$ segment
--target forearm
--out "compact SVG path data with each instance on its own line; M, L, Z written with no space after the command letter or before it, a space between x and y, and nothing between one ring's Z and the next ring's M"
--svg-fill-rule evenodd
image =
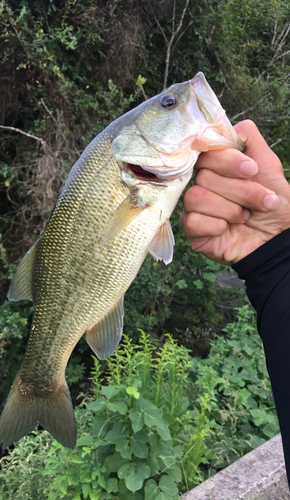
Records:
M289 485L290 482L290 358L290 228L275 237L239 262L233 266L240 278L245 280L248 296L257 313L258 330L263 341L267 365L272 387L280 425Z

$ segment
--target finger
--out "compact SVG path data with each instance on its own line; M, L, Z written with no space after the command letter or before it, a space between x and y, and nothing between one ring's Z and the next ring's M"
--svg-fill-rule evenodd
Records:
M259 131L256 125L253 121L249 120L245 120L240 122L234 126L236 132L240 136L244 143L246 147L244 154L250 157L255 161L261 166L263 171L270 169L272 174L279 173L283 172L282 164L276 154L272 151Z
M185 194L183 202L185 212L196 212L213 217L223 219L232 224L242 223L250 219L251 215L250 211L235 203L199 185L193 185Z
M202 244L209 238L223 235L226 231L228 227L227 221L222 219L205 215L195 212L186 213L184 210L181 216L181 222L184 232L186 236L191 242L196 240Z
M197 171L203 168L209 169L223 176L237 178L243 178L252 177L256 175L258 171L258 166L256 162L238 150L232 149L224 149L226 150L213 151L209 151L200 155L196 163L195 168Z
M212 191L225 198L248 209L253 210L265 211L274 210L279 207L279 197L272 191L258 183L245 179L234 179L221 176L207 169L202 169L196 174L194 181L195 185L201 186L208 190Z

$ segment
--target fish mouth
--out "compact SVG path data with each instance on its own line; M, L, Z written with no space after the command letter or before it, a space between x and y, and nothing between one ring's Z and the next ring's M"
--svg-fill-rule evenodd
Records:
M160 178L155 174L151 172L146 170L139 165L128 163L126 163L127 168L129 169L134 178L135 178L142 181L159 183L163 183L165 179Z

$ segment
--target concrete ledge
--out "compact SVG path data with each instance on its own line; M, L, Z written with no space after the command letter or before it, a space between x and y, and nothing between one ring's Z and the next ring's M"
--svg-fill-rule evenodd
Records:
M284 459L280 434L279 434L232 464L225 469L181 497L181 500L290 500L290 494L286 477Z

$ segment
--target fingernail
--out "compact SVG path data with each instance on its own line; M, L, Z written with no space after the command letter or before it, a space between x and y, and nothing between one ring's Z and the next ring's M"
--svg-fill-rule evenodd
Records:
M258 172L258 167L257 163L251 160L252 161L248 160L250 161L245 161L240 164L240 171L243 175L248 176L253 176L257 174Z
M248 221L251 217L251 213L250 210L246 209L243 209L243 219L244 221Z
M280 203L279 197L277 195L273 194L268 194L264 197L263 204L264 208L271 210L273 210L277 209Z

